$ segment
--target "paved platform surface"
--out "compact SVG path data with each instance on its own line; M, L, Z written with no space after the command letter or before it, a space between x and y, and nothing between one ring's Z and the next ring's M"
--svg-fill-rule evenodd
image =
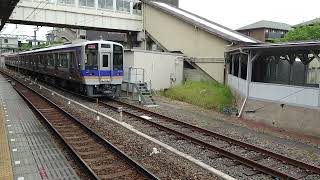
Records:
M0 108L0 180L9 180L13 179L11 161L9 147L8 143L7 134L5 126L5 114L6 108ZM1 93L0 96L0 106L2 102L1 96L3 95ZM0 83L1 85L1 81Z
M57 146L52 142L54 141L46 129L35 116L31 110L24 101L3 76L0 75L0 107L4 112L1 123L6 125L3 131L0 125L0 132L2 131L7 133L7 137L0 135L0 139L8 138L6 147L0 148L2 155L4 152L4 159L11 159L12 169L13 174L6 170L11 169L10 162L5 162L3 168L0 163L0 172L4 172L9 179L13 176L13 179L22 180L61 179L79 179L79 178ZM0 179L3 176L0 173Z

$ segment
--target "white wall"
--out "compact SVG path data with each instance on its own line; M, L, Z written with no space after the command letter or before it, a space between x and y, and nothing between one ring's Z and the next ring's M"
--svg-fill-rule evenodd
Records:
M319 88L293 86L267 83L261 83L251 82L250 85L250 91L249 95L251 98L264 99L272 101L282 102L282 103L294 105L305 106L318 107L319 105L319 98L320 92Z
M278 84L266 83L251 82L249 89L249 98L256 99L271 101L292 105L306 107L304 106L313 107L320 107L320 89L318 88L311 87L295 86ZM246 80L228 74L228 85L232 88L238 91L240 94L245 95L246 93Z
M247 88L246 81L246 80L236 77L232 75L228 74L228 85L232 88L238 91L241 95L245 95L246 93Z
M155 90L159 90L161 89L168 88L172 85L180 84L183 80L183 61L180 57L182 56L179 54L165 53L149 51L137 50L133 50L129 51L125 51L124 60L124 64L125 70L130 66L134 68L140 68L144 69L145 81L150 86L150 80L151 82L151 88ZM125 71L125 79L127 74ZM175 81L170 80L175 78Z

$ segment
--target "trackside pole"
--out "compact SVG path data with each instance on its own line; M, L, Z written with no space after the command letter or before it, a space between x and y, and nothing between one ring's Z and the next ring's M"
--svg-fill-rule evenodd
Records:
M100 119L100 118L98 110L99 106L99 100L100 99L96 98L96 104L97 108L96 115L96 120L99 121Z

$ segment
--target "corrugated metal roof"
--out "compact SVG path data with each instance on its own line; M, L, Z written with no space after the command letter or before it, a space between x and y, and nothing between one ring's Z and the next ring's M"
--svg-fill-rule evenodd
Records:
M269 21L265 20L261 20L261 21L256 22L252 24L242 27L236 30L242 30L255 29L266 28L282 30L287 30L287 31L291 29L291 25L284 23Z
M252 45L245 45L233 50L230 51L233 51L239 49L245 50L262 49L266 49L270 50L275 49L285 49L295 51L295 50L301 48L299 49L310 51L306 48L315 47L320 47L320 41L318 40L314 40L312 41L297 41L293 42L275 43L258 44Z
M296 27L309 25L317 23L320 23L320 18L315 18L315 19L301 23L295 25L292 27Z
M217 36L218 36L228 41L232 41L250 43L259 43L261 42L255 39L244 35L233 30L216 23L194 14L179 8L174 7L164 3L157 2L145 0L141 0L144 2L150 5L166 12L186 22Z
M0 26L0 30L2 30L3 27L8 19L12 13L16 5L19 1L20 0L0 0L1 1L0 4L0 18L1 22Z

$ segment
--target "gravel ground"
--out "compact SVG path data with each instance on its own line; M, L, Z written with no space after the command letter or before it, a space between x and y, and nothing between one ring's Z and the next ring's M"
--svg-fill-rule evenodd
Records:
M260 129L251 130L244 124L237 124L224 115L199 108L182 102L172 101L158 96L157 100L160 106L155 108L149 109L160 113L173 117L186 122L200 126L231 137L251 144L258 145L265 148L296 159L320 166L320 153L319 144L305 143L298 142L297 139L291 140L290 137L263 131L262 133ZM147 125L145 126L139 122L130 122L130 124L142 131L149 131L148 133L161 141L171 145L174 144L175 148L192 155L198 159L239 179L249 179L242 172L250 171L247 167L239 166L227 166L229 160L225 158L215 158L215 153L203 151L200 147L189 146L188 143L182 140L178 141L173 137L167 136L161 133L157 132L157 129L152 129ZM201 179L209 177L196 175L199 174L204 175L191 165L192 168L182 168L185 169L191 169L191 173L182 175L186 177L186 175L192 179L196 177ZM145 142L141 141L133 141L142 146L136 150L145 150L144 155L140 154L137 158L145 156L145 153L148 154L145 148ZM107 127L113 130L118 130L115 132L116 136L112 135L113 137L126 136L121 133L116 134L123 131L123 129L116 129L119 127ZM264 175L259 174L250 177L250 179L269 179L272 177L267 177ZM172 175L168 176L167 171L163 174L159 168L154 171L162 175L167 178ZM100 108L100 111L104 111L112 116L117 116L117 114ZM103 134L111 135L98 125L97 129L100 129ZM88 122L90 126L96 126L97 122ZM79 116L88 115L85 111ZM127 149L122 143L118 145ZM120 139L114 143L125 141ZM152 150L152 145L147 148L147 149ZM150 160L143 159L142 162L146 162ZM86 102L90 106L95 106L90 103ZM174 162L178 160L175 159L170 159ZM110 126L109 122L104 125ZM223 143L218 143L219 144L223 147ZM130 140L125 142L128 142L126 143L130 144ZM169 162L164 162L165 166ZM171 176L173 177L181 177L183 176ZM158 163L162 161L153 161ZM228 164L234 164L232 161ZM215 146L218 142L214 142ZM128 149L132 149L131 145ZM310 175L308 179L312 178ZM164 151L159 154L165 153ZM162 157L166 160L169 159Z
M226 135L235 139L243 141L247 143L253 144L289 157L315 165L320 166L320 143L316 143L313 139L299 139L293 138L288 135L279 134L270 130L256 128L254 129L246 127L248 126L240 121L236 121L234 117L230 117L219 113L207 110L182 102L180 102L161 97L156 97L157 102L160 106L146 109L163 114L197 126L205 128L218 133Z
M156 175L162 179L217 179L214 175L203 169L191 162L185 159L170 152L154 143L150 142L145 139L118 125L105 118L101 117L99 121L96 120L96 114L88 111L74 104L67 105L66 101L59 98L57 96L47 92L43 89L41 90L37 89L43 94L48 97L60 106L65 108L66 110L80 119L92 119L91 121L83 122L85 124L90 127L110 141L117 147L126 153ZM161 152L158 154L149 155L151 154L153 148L157 148Z

